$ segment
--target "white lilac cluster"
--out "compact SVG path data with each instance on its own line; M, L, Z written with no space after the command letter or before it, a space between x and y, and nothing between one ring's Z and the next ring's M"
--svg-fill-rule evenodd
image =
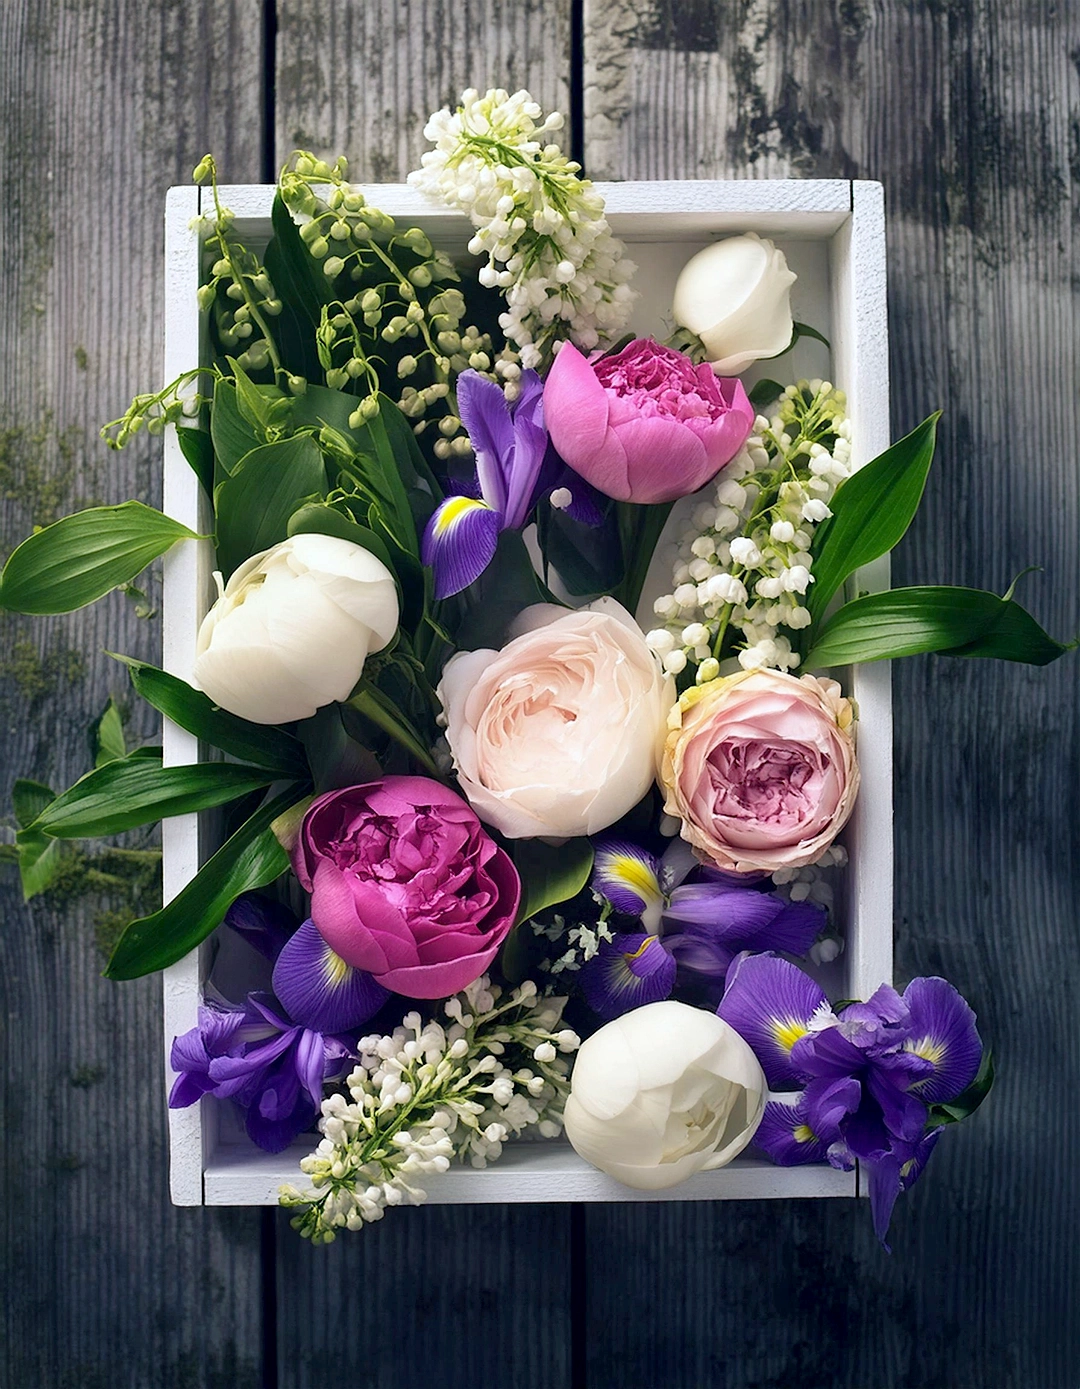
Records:
M299 1164L312 1183L306 1190L288 1184L280 1189L280 1204L298 1210L291 1224L314 1243L330 1243L339 1229L355 1230L382 1217L386 1207L425 1201L424 1177L445 1172L455 1157L482 1168L500 1156L504 1142L532 1127L545 1139L561 1133L563 1105L569 1089L567 1056L581 1045L576 1032L560 1026L565 998L539 998L535 984L528 980L506 996L484 976L442 1006L449 1022L427 1021L411 1011L390 1036L366 1036L357 1043L361 1061L346 1081L348 1096L337 1092L323 1101L320 1128L324 1136L314 1152Z
M566 948L562 954L552 960L544 960L539 965L540 969L554 976L566 972L575 972L596 955L602 943L613 940L613 934L603 914L598 921L587 923L568 923L563 915L554 913L550 922L532 920L530 924L534 934L552 943L564 943ZM611 907L595 892L594 897L607 913Z
M488 259L479 276L484 285L501 289L508 306L499 323L514 348L494 365L512 393L522 367L541 368L549 363L556 343L566 337L588 350L617 335L625 325L635 295L628 283L636 267L624 257L622 243L612 236L604 212L604 201L572 161L546 138L563 127L563 117L555 111L541 121L541 108L526 91L491 90L482 95L469 88L454 113L447 107L431 116L424 133L435 147L422 156L422 168L408 175L411 184L468 214L476 230L468 250Z
M711 498L700 502L673 554L673 591L658 598L653 606L664 625L648 633L647 642L675 677L695 663L698 684L717 678L721 660L735 648L742 668L793 670L801 658L783 629L799 631L812 621L803 599L813 581L811 547L815 527L830 515L829 503L836 489L851 473L851 431L844 394L827 381L800 381L782 391L771 419L759 415L745 446L714 480Z

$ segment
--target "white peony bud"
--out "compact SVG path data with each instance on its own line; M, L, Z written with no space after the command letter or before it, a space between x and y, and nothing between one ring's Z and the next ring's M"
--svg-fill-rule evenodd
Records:
M394 638L400 612L394 576L379 559L351 541L315 534L300 534L250 558L234 572L220 597L204 618L197 637L193 682L222 708L258 724L277 724L310 717L323 705L346 699L360 676L368 652L381 650Z
M751 1140L763 1113L768 1085L753 1051L734 1029L711 1012L670 1000L642 1006L605 1025L583 1043L574 1065L564 1119L567 1136L577 1152L590 1163L631 1188L657 1191L676 1185L698 1171L719 1168L732 1160Z
M738 375L756 360L777 355L788 347L794 330L790 304L790 290L797 277L788 267L783 253L772 242L750 233L721 240L694 255L681 271L674 294L673 315L677 323L701 337L717 375Z

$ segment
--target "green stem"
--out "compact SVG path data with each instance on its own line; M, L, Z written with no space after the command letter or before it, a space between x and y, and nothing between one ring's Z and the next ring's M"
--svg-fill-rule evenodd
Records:
M402 747L434 778L440 780L444 779L432 757L417 731L405 717L377 687L366 683L346 702L380 728Z

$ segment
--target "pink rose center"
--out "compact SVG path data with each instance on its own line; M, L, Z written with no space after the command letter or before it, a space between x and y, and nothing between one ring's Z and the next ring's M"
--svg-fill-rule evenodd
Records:
M661 416L683 422L696 419L711 423L729 414L730 407L724 400L716 377L707 364L696 368L685 355L648 340L638 340L619 353L599 360L593 364L597 378L603 386L621 397L628 397L642 416Z
M829 759L817 750L802 744L765 742L760 740L732 739L720 743L708 754L707 762L716 814L738 821L742 820L783 830L797 830L816 817L821 808L821 793L829 768Z
M493 885L476 881L474 836L466 825L450 823L422 809L395 818L366 812L350 826L348 837L330 841L323 851L341 871L373 884L414 928L425 921L435 930L470 928L496 903Z

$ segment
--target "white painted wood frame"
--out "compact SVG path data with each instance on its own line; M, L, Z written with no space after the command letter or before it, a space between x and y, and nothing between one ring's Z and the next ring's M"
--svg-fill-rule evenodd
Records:
M631 325L637 332L664 335L675 276L694 250L724 235L752 230L776 240L800 276L793 292L794 315L825 332L832 350L803 339L792 355L757 372L786 380L827 374L848 393L856 463L868 462L890 443L883 191L880 184L859 180L598 183L613 230L641 267L634 286L643 292ZM846 945L827 982L833 997L866 997L892 976L892 730L889 664L879 663L844 673L845 687L858 703L862 787L846 840L851 855L839 909ZM499 1162L483 1172L459 1166L429 1183L430 1203L753 1199L859 1195L859 1175L821 1166L783 1169L749 1155L664 1192L634 1192L596 1171L561 1141L513 1144ZM297 1161L314 1145L307 1137L279 1156L263 1154L246 1140L223 1103L205 1098L197 1107L169 1112L172 1198L177 1205L273 1205L281 1182L299 1180ZM208 194L189 186L170 190L166 207L165 381L198 363L205 344L196 297L199 280L199 234L189 226ZM163 612L164 667L181 678L190 679L197 627L211 600L209 545L178 546L165 558ZM463 215L436 207L404 184L364 186L367 199L405 225L419 225L439 247L463 252L471 230ZM164 1037L167 1086L175 1079L167 1061L172 1038L194 1026L209 954L206 946L164 972ZM175 896L215 848L196 815L185 815L163 823L164 898ZM204 535L210 519L206 502L170 428L165 437L164 511ZM221 200L235 213L237 234L257 247L269 240L272 186L227 186ZM199 757L195 738L165 721L164 765L188 764ZM874 591L889 586L887 557L856 575L857 588Z

